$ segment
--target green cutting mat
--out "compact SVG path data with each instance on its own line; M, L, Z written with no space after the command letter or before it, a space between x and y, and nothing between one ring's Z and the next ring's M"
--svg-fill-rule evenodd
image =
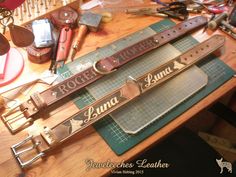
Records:
M154 133L184 112L221 85L232 77L234 73L234 71L221 61L213 56L211 56L203 62L198 65L208 76L209 81L206 87L189 99L180 105L173 109L160 119L156 121L136 135L130 135L125 133L113 120L109 115L95 124L94 127L116 154L120 155L122 154L149 136ZM71 96L75 103L80 109L87 105L91 104L95 100L86 90L82 90ZM175 48L182 52L186 51L193 46L198 42L190 36L185 37L180 39L173 43L172 44ZM159 32L167 28L176 25L171 21L167 19L150 26L153 30ZM72 71L71 73L66 66L63 69L59 70L63 79L68 77L72 75Z

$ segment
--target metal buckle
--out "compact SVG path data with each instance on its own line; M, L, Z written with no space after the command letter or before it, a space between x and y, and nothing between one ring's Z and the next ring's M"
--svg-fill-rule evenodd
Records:
M35 143L32 141L33 135L28 136L27 138L20 142L12 146L11 149L13 153L14 156L19 164L21 168L24 168L29 166L36 161L45 155L45 153L41 152L40 152L35 156L29 160L25 162L22 161L20 157L23 154L27 153L27 152L37 148L38 145L40 145L40 142L37 142ZM31 140L33 144L34 145L26 149L19 151L17 151L18 148L25 144L29 141Z
M31 123L34 120L31 118L27 118L24 116L24 112L28 110L26 109L25 108L22 112L19 108L19 106L17 106L11 109L7 112L3 114L2 115L1 117L3 121L7 127L13 134L18 131L22 129ZM13 122L14 123L18 125L16 127L12 127ZM22 119L25 118L25 120ZM23 122L20 122L21 121Z
M102 75L106 75L111 73L117 70L118 69L115 69L111 71L103 71L98 69L97 66L98 61L95 61L93 64L93 69L98 73Z

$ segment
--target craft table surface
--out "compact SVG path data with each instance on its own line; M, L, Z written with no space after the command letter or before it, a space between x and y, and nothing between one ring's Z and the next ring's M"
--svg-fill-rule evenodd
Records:
M22 140L27 136L27 132L40 127L43 125L47 125L50 127L60 122L66 115L69 116L79 110L73 103L66 99L64 100L67 104L62 104L60 108L50 112L50 118L46 117L37 119L32 127L14 135L12 135L0 120L0 135L1 139L0 154L0 177L16 177L23 173L28 177L82 177L93 177L107 175L109 174L111 169L107 168L103 168L86 170L87 166L85 162L86 159L91 159L95 162L105 162L109 160L112 162L120 162L130 160L160 141L181 126L195 115L212 104L230 91L235 90L236 82L236 78L233 78L227 82L173 121L127 152L120 156L116 155L94 129L93 126L74 136L59 147L55 149L42 161L40 161L32 167L22 171L13 157L10 148L12 145L17 143ZM161 18L155 17L131 17L131 16L121 12L114 12L112 21L102 25L101 30L96 33L90 33L85 40L81 50L77 53L77 57L81 56L87 53L112 42L134 32L144 28L162 19ZM224 62L235 70L236 70L236 41L226 35L225 53L219 58L224 61ZM28 61L26 53L24 49L19 49L25 58L25 67L23 72L19 78L15 82L23 81L25 77L30 77L32 73L37 73L39 74L48 68L50 63L40 64L34 64ZM200 42L209 37L213 32L207 31L203 33L203 28L192 35ZM42 91L46 86L42 84L37 84L31 91ZM20 96L20 100L25 100L27 97ZM219 30L213 33L223 34Z

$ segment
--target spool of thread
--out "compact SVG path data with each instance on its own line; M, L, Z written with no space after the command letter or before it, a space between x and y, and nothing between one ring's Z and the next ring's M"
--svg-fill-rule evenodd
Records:
M50 58L52 53L52 49L51 47L43 48L39 48L41 49L34 47L34 45L32 45L26 48L28 56L28 58L31 62L40 64L50 60Z
M36 48L34 44L34 43L32 44L26 48L27 53L28 57L29 60L34 63L40 64L50 60L50 58L52 54L52 46L43 48ZM32 24L27 24L29 25L24 26L28 29L32 31Z

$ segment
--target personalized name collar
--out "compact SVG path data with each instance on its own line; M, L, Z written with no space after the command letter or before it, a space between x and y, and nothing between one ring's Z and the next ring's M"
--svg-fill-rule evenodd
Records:
M199 44L185 53L179 56L159 67L147 73L136 80L132 79L128 80L123 86L90 105L86 107L74 115L68 118L59 124L51 128L45 126L40 135L33 136L31 135L21 142L11 147L14 155L21 167L24 168L32 164L33 162L46 155L48 151L54 148L75 134L79 132L105 116L149 90L154 87L157 86L181 72L218 49L224 45L225 39L222 35L215 35L207 40ZM20 156L25 153L33 149L37 149L38 154L32 159L26 162L22 161ZM20 147L29 141L33 143L33 147L26 150L18 151L18 147L22 149L22 147Z
M208 20L204 17L200 16L188 20L177 25L160 33L154 35L148 38L134 44L120 51L109 57L102 59L97 62L91 67L83 71L44 91L40 93L35 93L25 102L7 112L1 116L2 120L11 132L14 133L30 125L34 121L33 116L41 110L46 107L51 105L59 100L80 89L97 80L103 76L110 73L114 71L118 68L130 61L136 58L173 40L193 30L206 24Z

